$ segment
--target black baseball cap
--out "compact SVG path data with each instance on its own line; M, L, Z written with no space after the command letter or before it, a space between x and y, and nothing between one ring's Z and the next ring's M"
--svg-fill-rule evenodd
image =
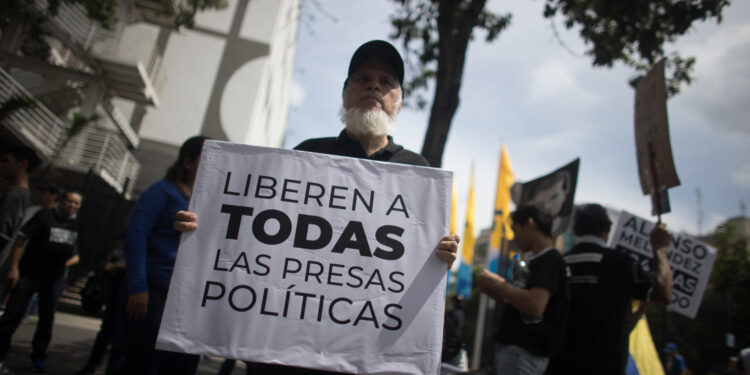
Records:
M348 70L347 80L344 85L345 88L349 78L352 74L364 64L373 61L379 62L390 68L396 75L399 81L399 85L403 87L404 73L404 63L398 51L393 45L386 41L380 40L372 40L361 45L354 53L351 59Z
M598 204L586 204L577 208L574 217L574 232L577 234L581 233L592 234L596 233L597 234L607 227L611 226L612 223L605 208Z

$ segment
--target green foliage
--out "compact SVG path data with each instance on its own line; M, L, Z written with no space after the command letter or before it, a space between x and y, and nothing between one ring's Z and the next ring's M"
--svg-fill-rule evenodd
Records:
M47 39L52 34L47 25L51 17L55 17L63 3L77 3L82 5L86 10L88 17L107 29L112 29L118 21L117 10L120 2L129 0L48 0L46 9L40 9L35 6L33 1L25 0L3 0L0 4L0 35L8 35L11 27L20 25L24 39L20 51L26 56L31 56L46 60L50 54ZM185 2L177 2L173 0L161 0L166 10L175 17L175 27L193 27L196 12L211 9L222 9L227 7L227 0L189 0Z
M102 117L99 113L94 113L90 116L86 116L78 112L74 112L73 117L71 123L71 127L68 131L66 135L66 139L64 143L65 144L74 137L91 124L96 124Z
M709 286L709 293L723 294L727 300L729 324L736 337L738 347L742 348L750 346L750 296L748 292L750 288L750 239L746 236L740 235L738 230L730 223L725 223L718 228L713 242L719 251L717 255Z
M86 8L89 18L98 22L105 28L110 29L112 28L118 19L117 14L117 10L118 0L75 0Z
M47 39L51 34L48 25L49 20L57 14L63 0L48 0L46 9L38 9L33 2L24 0L4 0L0 6L0 27L3 37L15 33L15 28L20 27L20 31L23 36L23 41L21 45L21 52L26 56L36 57L43 60L48 58L50 49ZM117 20L116 9L118 0L68 0L65 2L80 3L86 9L89 17L106 28L111 28Z
M593 58L593 65L610 67L618 60L645 74L651 67L663 58L668 58L667 67L672 73L667 82L669 97L677 93L681 83L689 84L691 80L691 73L695 58L682 58L677 52L667 57L664 51L664 44L673 42L675 38L686 33L695 21L713 18L720 23L723 7L730 5L731 0L640 0L618 1L596 0L546 0L544 16L549 19L558 14L562 15L566 28L580 28L580 35L590 48L585 52ZM642 77L638 76L631 81L632 84Z
M188 0L186 5L181 4L176 6L173 2L166 0L172 12L175 16L175 26L177 27L184 26L190 28L194 27L194 18L198 11L204 11L210 9L222 9L226 8L228 4L227 0Z
M34 100L29 98L18 96L13 96L4 101L0 105L0 121L4 120L4 119L9 116L14 112L26 108L34 108L37 104Z
M511 14L497 15L484 9L486 0L452 0L448 1L428 0L415 1L405 0L394 0L398 8L391 20L394 30L390 37L400 41L406 51L405 62L412 78L404 86L405 97L415 93L414 104L423 109L427 102L421 92L427 87L428 82L437 77L438 64L441 46L458 59L464 56L466 43L473 38L473 29L478 28L486 32L485 41L492 42L510 24ZM460 83L460 71L458 79ZM463 50L458 50L463 46Z
M736 355L736 349L750 346L750 296L747 292L750 288L750 255L749 238L740 234L729 222L718 227L711 241L718 251L709 282L703 297L696 319L690 319L679 314L665 311L663 307L652 306L647 314L657 349L661 349L669 341L676 342L693 373L720 373L725 371L729 356ZM725 334L732 332L735 336L736 341L735 350L725 346Z

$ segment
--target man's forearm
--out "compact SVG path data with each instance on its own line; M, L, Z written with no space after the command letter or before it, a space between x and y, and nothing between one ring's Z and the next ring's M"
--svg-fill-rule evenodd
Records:
M25 238L21 236L18 236L13 247L10 260L11 260L10 266L14 268L18 268L22 254L23 254L24 244Z
M544 310L543 306L540 309L540 303L532 292L526 289L516 287L506 281L496 283L487 293L487 294L494 299L508 303L520 311L536 316L541 316Z
M79 263L80 259L78 255L76 254L67 260L65 265L67 266L65 267L69 267L78 263Z
M650 301L656 303L665 305L669 303L671 299L673 280L673 275L667 259L667 247L654 250L654 256L652 260L652 268L654 271L656 278L656 282L651 292Z

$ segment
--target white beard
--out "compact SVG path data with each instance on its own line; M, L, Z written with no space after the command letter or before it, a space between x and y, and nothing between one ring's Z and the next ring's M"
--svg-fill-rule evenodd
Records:
M395 124L396 114L390 116L383 111L378 109L374 109L365 111L359 108L352 108L346 109L342 108L339 113L341 120L346 126L348 132L355 136L363 135L378 136L387 135L395 130Z

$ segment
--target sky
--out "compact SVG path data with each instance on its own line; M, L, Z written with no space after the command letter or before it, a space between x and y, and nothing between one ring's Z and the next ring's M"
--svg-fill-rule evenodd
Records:
M528 181L552 171L578 157L581 161L575 203L595 202L652 220L650 199L641 193L636 162L633 118L634 90L627 84L634 71L620 64L610 68L593 68L585 46L575 31L565 29L559 20L554 25L542 16L543 0L489 1L488 8L495 13L512 13L511 25L492 43L486 43L482 32L477 32L468 50L458 110L454 118L441 167L453 171L458 193L458 227L463 229L472 163L475 169L475 229L491 226L501 144L505 143L510 157L516 182ZM706 234L726 219L739 216L750 199L750 67L750 2L737 1L725 9L723 21L699 23L665 50L697 57L693 82L667 103L673 156L681 185L669 190L672 212L661 217L670 229L691 234ZM292 148L306 138L338 135L343 126L338 117L342 87L351 55L360 44L373 39L388 39L392 31L389 19L394 3L383 0L303 0L284 148ZM415 152L421 151L430 105L426 109L404 108L399 116L394 141Z

